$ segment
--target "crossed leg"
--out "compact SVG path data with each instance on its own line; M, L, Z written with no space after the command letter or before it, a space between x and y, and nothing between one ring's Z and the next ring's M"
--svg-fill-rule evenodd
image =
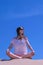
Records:
M27 58L32 59L32 57L34 54L34 52L31 52L27 54L22 56L22 58Z
M23 58L19 56L14 54L11 52L7 52L6 54L12 59L20 59Z
M32 57L34 54L34 52L31 52L27 54L21 56L13 54L12 52L7 52L7 55L12 59L16 59L27 58L32 59Z

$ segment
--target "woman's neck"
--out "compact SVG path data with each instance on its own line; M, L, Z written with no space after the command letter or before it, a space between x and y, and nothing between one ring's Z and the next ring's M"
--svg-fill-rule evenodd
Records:
M18 39L22 39L24 37L17 36Z

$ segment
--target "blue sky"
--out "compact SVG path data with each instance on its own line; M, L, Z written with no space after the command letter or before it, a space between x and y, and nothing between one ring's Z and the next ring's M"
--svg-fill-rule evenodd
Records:
M28 38L31 44L35 51L35 57L34 55L33 59L43 59L43 0L1 0L0 3L0 57L1 59L6 58L6 59L9 58L6 54L6 50L8 47L12 38L15 36L16 36L16 28L19 26L23 26L24 28L25 34Z

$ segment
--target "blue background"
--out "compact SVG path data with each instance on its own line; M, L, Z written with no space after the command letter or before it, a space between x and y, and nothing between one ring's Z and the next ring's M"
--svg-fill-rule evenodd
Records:
M43 59L43 0L1 0L0 3L0 59L6 58L6 59L10 58L6 55L6 50L8 47L12 38L16 36L16 28L19 26L23 26L24 28L25 34L28 38L31 44L35 51L35 57L34 55L33 59Z

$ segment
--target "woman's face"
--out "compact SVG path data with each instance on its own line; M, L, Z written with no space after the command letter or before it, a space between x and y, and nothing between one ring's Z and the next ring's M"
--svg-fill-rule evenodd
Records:
M19 36L22 38L24 35L24 30L20 30L19 32Z

